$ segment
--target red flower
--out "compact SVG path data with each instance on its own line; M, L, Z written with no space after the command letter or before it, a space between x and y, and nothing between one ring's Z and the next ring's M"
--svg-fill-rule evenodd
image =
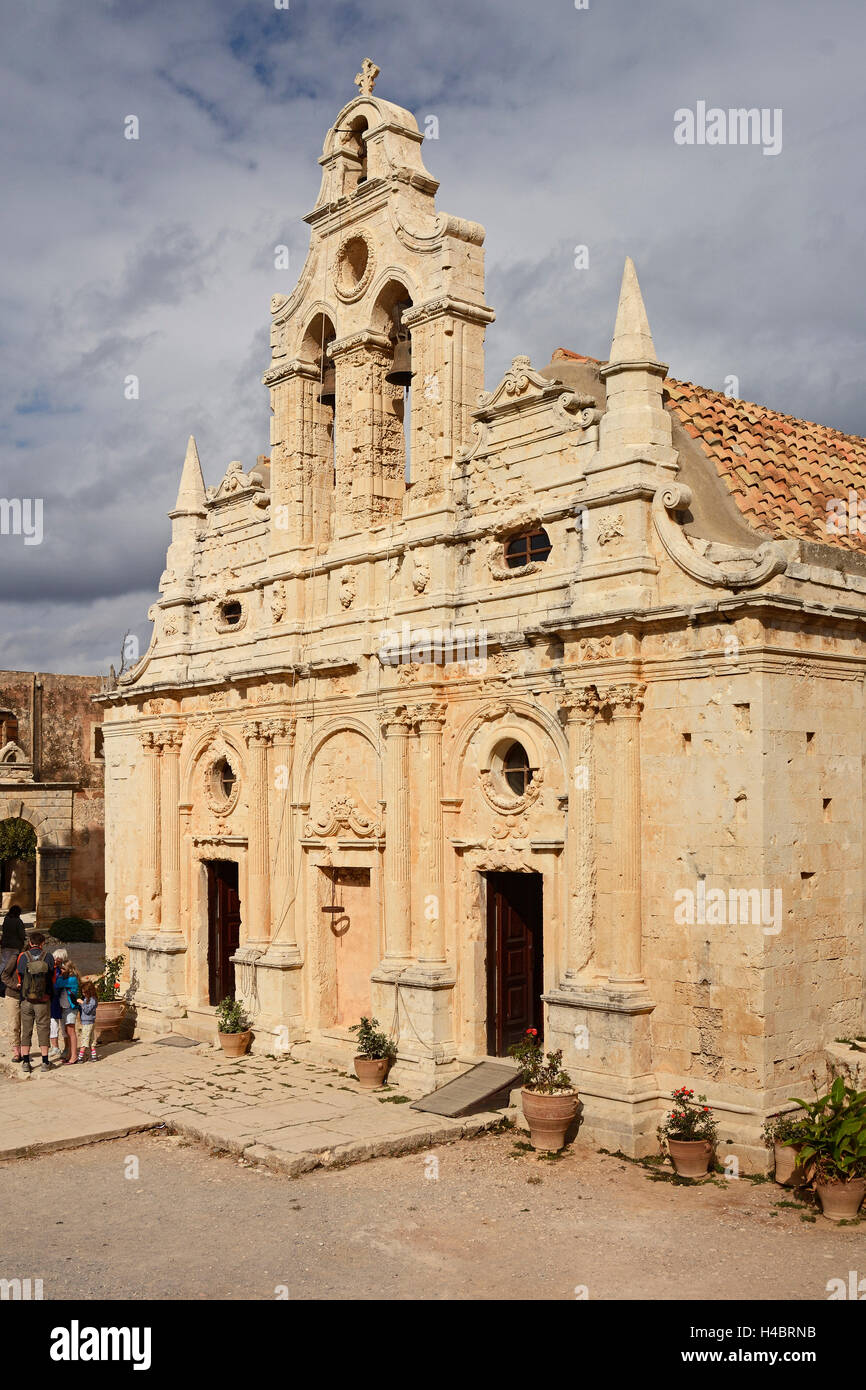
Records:
M703 1109L704 1113L708 1112L709 1108L708 1106L704 1106Z
M528 1036L537 1036L537 1029L531 1028L526 1030Z

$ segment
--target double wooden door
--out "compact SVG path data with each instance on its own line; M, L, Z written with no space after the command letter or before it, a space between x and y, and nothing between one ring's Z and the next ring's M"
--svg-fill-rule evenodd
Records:
M208 921L209 925L208 966L209 1003L215 1006L227 997L235 997L235 969L231 959L238 949L240 924L240 903L238 887L238 864L230 861L211 861L206 864L208 880Z
M487 878L487 922L488 1054L498 1056L506 1055L511 1044L519 1041L528 1028L536 1028L541 1038L543 1027L543 923L542 878L536 874L508 873L488 873Z

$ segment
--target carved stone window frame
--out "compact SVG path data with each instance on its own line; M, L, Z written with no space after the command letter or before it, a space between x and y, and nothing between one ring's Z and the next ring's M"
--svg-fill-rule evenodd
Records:
M237 595L218 600L215 605L214 616L214 625L217 631L225 633L234 633L243 629L246 625L248 617L247 607ZM233 623L226 620L222 614L225 607L234 603L238 604L241 610L239 620Z
M498 812L506 814L518 814L526 810L536 802L540 794L544 779L544 769L539 747L529 730L516 725L499 725L489 733L484 745L480 765L479 775L482 792L489 805ZM515 793L506 779L504 763L507 752L514 743L520 744L526 751L533 774L531 781L522 795Z
M354 303L362 297L371 283L375 268L374 244L368 233L360 228L355 228L345 237L337 251L333 275L334 290L340 300L345 303ZM349 255L349 246L359 241L365 242L367 254L366 264L361 277L349 286L344 277Z
M237 756L231 748L222 743L213 747L208 755L203 767L203 780L205 800L209 808L215 815L223 817L232 813L238 804L241 779ZM234 775L234 785L230 794L226 795L222 785L219 770L223 763L227 764Z

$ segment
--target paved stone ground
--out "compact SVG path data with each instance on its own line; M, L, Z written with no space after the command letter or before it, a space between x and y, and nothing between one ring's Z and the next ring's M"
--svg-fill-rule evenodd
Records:
M298 1300L559 1300L571 1305L567 1330L611 1364L636 1336L632 1314L617 1314L619 1333L604 1323L603 1339L592 1304L607 1300L758 1300L754 1323L809 1323L809 1310L761 1310L762 1300L827 1300L829 1279L866 1278L866 1224L837 1228L770 1182L714 1180L698 1186L674 1184L579 1141L555 1162L535 1156L514 1133L482 1134L473 1140L334 1170L319 1168L293 1180L245 1158L212 1155L190 1140L156 1130L116 1141L0 1164L0 1224L15 1237L0 1244L0 1278L43 1278L45 1300L82 1300L74 1316L87 1317L85 1299L272 1300L275 1336L298 1337ZM860 1335L842 1309L837 1326L853 1349ZM45 1196L48 1205L32 1205L33 1190ZM652 1338L643 1344L644 1358L654 1356Z
M11 1061L3 1064L9 1084L0 1084L0 1158L88 1142L163 1123L176 1132L295 1176L318 1166L338 1166L382 1155L402 1153L473 1134L500 1123L501 1116L491 1112L456 1121L412 1110L396 1087L365 1093L354 1078L334 1069L286 1058L248 1057L228 1059L220 1051L169 1047L149 1040L105 1047L98 1062L56 1066L46 1075L37 1063L29 1079Z

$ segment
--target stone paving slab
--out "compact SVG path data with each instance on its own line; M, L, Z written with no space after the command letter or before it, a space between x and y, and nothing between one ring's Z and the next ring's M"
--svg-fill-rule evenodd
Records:
M33 1089L20 1086L14 1087L14 1103L9 1103L4 1093L0 1124L0 1159L13 1159L118 1137L154 1127L154 1117L128 1104L88 1095L85 1106L74 1090L52 1086L53 1078L45 1077Z
M456 1120L409 1110L407 1105L386 1103L403 1092L388 1087L372 1093L341 1071L290 1058L247 1057L228 1061L217 1051L164 1048L147 1039L104 1047L99 1062L55 1067L48 1076L36 1069L29 1079L11 1062L0 1063L0 1072L17 1083L0 1085L0 1158L12 1158L46 1149L74 1146L162 1124L194 1140L235 1153L289 1175L427 1148L493 1127L502 1121L496 1112Z

